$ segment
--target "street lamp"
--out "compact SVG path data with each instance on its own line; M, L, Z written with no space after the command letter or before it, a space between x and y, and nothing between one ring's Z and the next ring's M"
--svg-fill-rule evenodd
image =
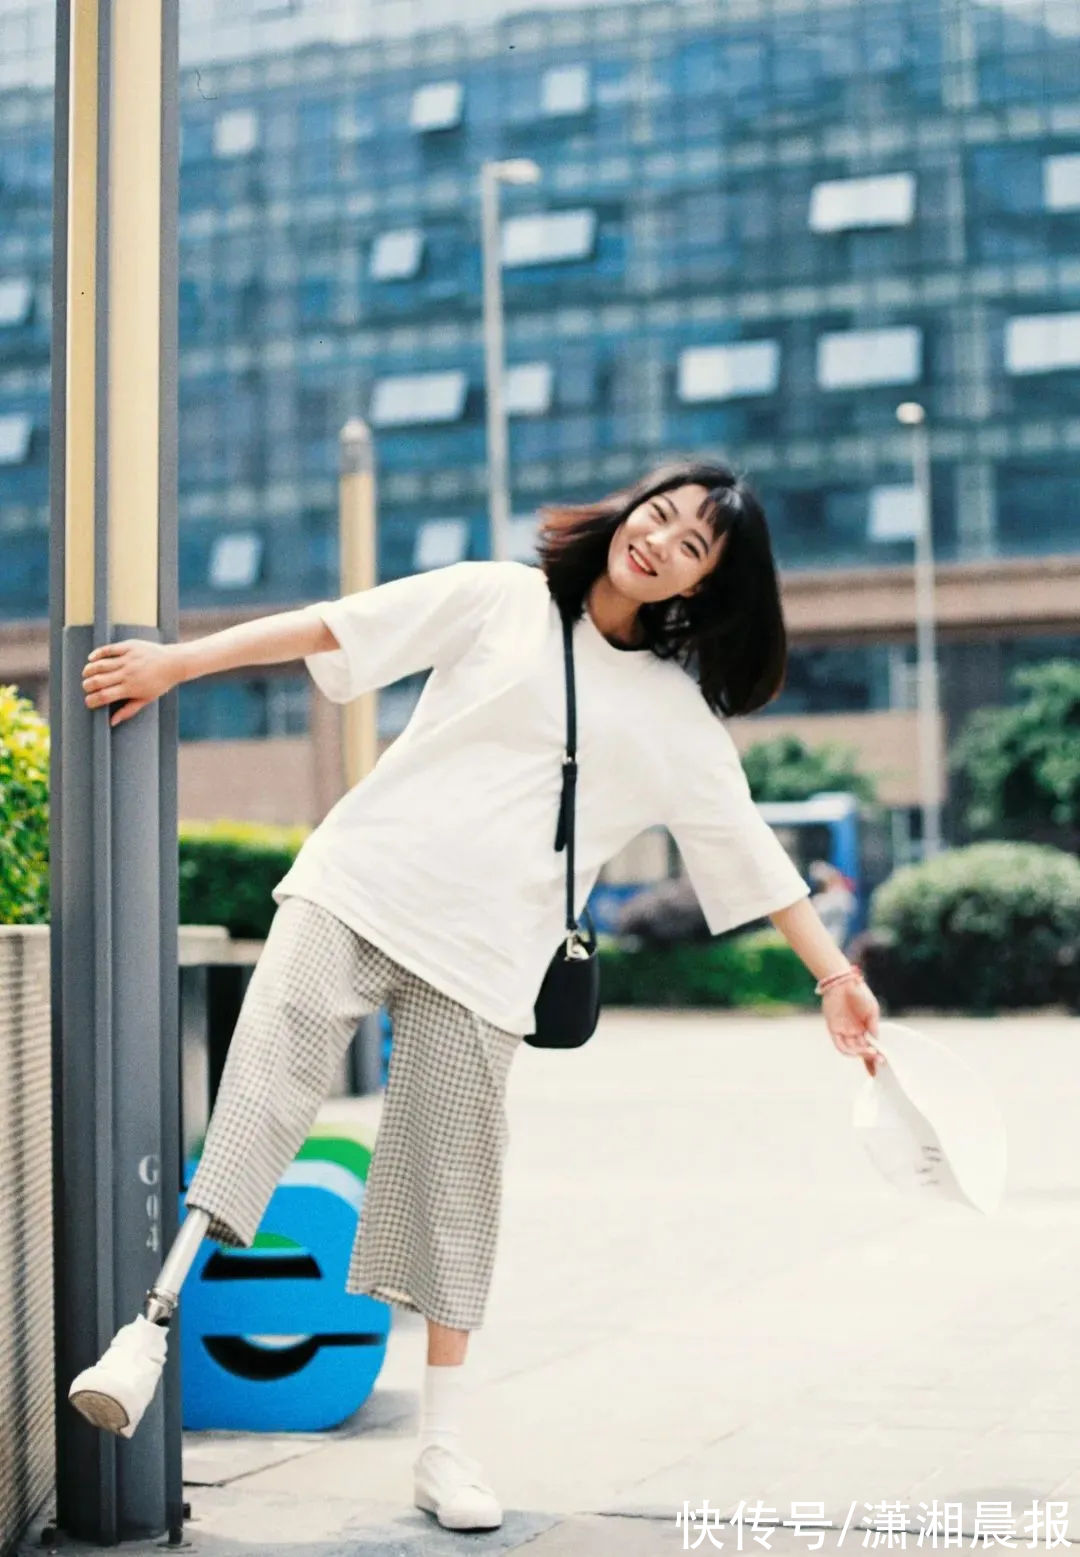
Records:
M483 327L485 356L486 424L489 513L489 553L494 560L509 559L509 536L508 433L504 386L504 349L499 210L499 184L535 184L541 177L540 167L528 158L483 162L481 169L481 227L483 274Z
M918 508L914 569L917 646L917 706L919 770L924 858L931 858L941 851L941 807L938 795L942 761L939 715L940 706L934 608L934 565L931 524L931 480L928 430L924 406L916 402L904 402L896 408L897 421L912 428L912 458Z

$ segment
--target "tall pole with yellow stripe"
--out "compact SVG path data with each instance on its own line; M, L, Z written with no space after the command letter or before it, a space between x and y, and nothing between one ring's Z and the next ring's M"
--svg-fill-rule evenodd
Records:
M374 587L376 580L376 477L373 442L369 426L360 418L351 418L341 430L340 440L339 538L340 588L342 595ZM343 713L344 784L349 790L371 771L377 759L377 691L368 692L345 706ZM350 1081L353 1092L360 1094L377 1092L381 1077L381 1025L374 1013L362 1019L350 1051Z
M369 426L361 418L352 418L342 428L339 439L340 457L339 534L340 591L343 595L372 588L376 581L375 472L373 443ZM374 767L377 756L376 692L370 692L346 705L344 711L344 775L346 787L351 788Z
M51 516L51 919L54 1080L56 1422L58 1523L69 1535L105 1544L181 1530L180 1413L175 1335L164 1385L131 1440L92 1429L66 1401L70 1379L100 1356L119 1327L139 1313L177 1224L179 1185L176 850L176 694L113 729L107 706L90 712L83 701L80 671L91 648L122 638L176 640L176 457L177 0L58 0L55 130Z

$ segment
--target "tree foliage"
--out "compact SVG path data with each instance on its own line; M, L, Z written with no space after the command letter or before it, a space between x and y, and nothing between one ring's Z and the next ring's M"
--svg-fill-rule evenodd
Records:
M852 748L831 744L809 747L799 736L783 734L753 743L741 757L754 800L758 802L801 801L823 791L846 791L871 804L876 798L876 785L874 779L858 770L858 753Z
M973 836L1020 837L1050 839L1056 834L1080 833L1080 665L1064 658L1015 670L1010 685L1024 696L1006 707L981 709L972 714L955 744L950 759L950 768L961 776L968 796L963 821Z

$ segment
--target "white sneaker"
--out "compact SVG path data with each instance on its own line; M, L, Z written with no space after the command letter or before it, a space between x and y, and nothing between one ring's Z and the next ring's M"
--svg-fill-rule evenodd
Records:
M167 1347L167 1329L140 1315L119 1330L100 1361L78 1374L69 1388L69 1400L92 1425L131 1438L156 1390L165 1362Z
M472 1458L437 1443L423 1448L415 1464L415 1506L433 1514L444 1528L455 1530L494 1529L502 1524L502 1510L494 1493L484 1480L481 1466Z

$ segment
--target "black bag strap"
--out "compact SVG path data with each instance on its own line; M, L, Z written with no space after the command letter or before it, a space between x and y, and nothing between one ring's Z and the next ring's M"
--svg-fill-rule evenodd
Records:
M566 932L573 932L576 928L573 905L574 859L574 828L577 772L576 751L576 703L571 621L568 612L561 609L563 635L566 699L567 735L562 771L563 782L554 847L557 852L565 846L567 851L566 895Z

